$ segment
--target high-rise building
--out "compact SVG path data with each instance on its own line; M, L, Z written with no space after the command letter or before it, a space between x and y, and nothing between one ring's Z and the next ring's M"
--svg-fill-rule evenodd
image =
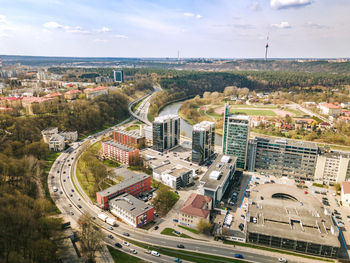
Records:
M203 121L202 122L193 126L192 137L192 162L202 164L210 159L210 157L214 154L215 138L215 126L216 126L215 122Z
M237 168L246 169L247 158L248 144L250 128L250 120L249 116L243 115L234 115L230 113L230 108L227 103L225 106L224 118L223 135L223 141L222 145L223 149L223 154L237 157Z
M160 152L167 150L179 145L180 139L180 119L178 115L169 114L161 117L156 117L152 124L153 142L153 149Z
M317 160L318 150L317 144L309 142L293 140L288 140L284 138L275 138L255 137L249 144L249 159L248 166L249 170L267 173L278 177L285 176L289 176L302 179L303 180L313 180L314 178L315 168Z
M113 72L114 78L114 82L118 82L120 83L124 82L124 74L123 70L114 70Z

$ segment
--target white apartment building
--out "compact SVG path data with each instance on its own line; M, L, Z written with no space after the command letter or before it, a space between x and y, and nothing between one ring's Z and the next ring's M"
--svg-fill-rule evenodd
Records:
M331 103L321 103L319 106L320 109L323 115L324 114L330 116L337 116L341 114L342 108L339 106L335 105Z
M74 142L77 141L78 137L78 135L77 131L73 131L75 132L61 132L58 134L64 137L66 141L70 142Z
M350 206L350 182L344 182L342 183L341 192L341 197L342 205L345 206Z
M55 134L51 136L49 142L49 149L55 151L60 151L64 150L65 146L65 141L64 137L58 134Z
M174 189L179 189L180 187L184 187L193 182L193 171L189 169L182 166L176 165L170 164L172 163L168 163L153 169L153 178L158 181L159 181L170 187Z
M49 143L50 138L55 134L58 134L58 128L56 127L50 127L48 128L47 128L41 131L41 133L43 137L43 139L45 143Z

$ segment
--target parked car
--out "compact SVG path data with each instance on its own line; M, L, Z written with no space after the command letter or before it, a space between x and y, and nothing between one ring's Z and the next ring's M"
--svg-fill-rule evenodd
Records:
M184 248L186 247L182 244L178 244L177 247L180 248Z
M79 204L78 203L78 208L82 208L83 207Z
M130 236L130 234L126 232L124 232L123 235L126 236Z
M154 229L154 230L158 230L159 228L159 226L155 226Z
M239 254L238 253L234 254L235 259L236 258L240 258L243 259L244 258L242 254Z
M178 222L178 219L173 219L174 222Z
M119 248L122 248L122 245L119 243L115 243L115 246Z
M182 234L178 231L174 230L173 233L174 234L180 236Z
M113 239L114 238L113 235L108 235L108 238Z

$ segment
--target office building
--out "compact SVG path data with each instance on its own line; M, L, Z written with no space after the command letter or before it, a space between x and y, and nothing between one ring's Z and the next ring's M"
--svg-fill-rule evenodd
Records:
M332 220L332 216L328 209L321 206L319 200L312 195L305 195L303 190L290 185L274 184L264 184L256 187L255 191L251 191L250 200L246 214L245 229L248 243L251 243L281 249L289 250L300 253L310 254L323 257L336 258L340 249L339 230Z
M123 70L114 70L113 73L114 78L114 82L116 82L120 83L124 82L124 74Z
M213 201L213 207L219 207L222 199L228 187L228 186L234 175L236 168L237 157L234 157L222 155L218 155L214 162L203 176L200 181L200 194L211 197Z
M141 135L140 130L130 130L130 131L119 129L121 128L115 128L113 132L113 140L121 144L133 147L143 148L145 144L145 137Z
M290 176L295 178L299 178L303 180L313 180L317 160L318 150L317 144L315 143L294 140L290 140L283 138L279 138L255 137L249 144L249 153L248 155L250 159L248 163L248 168L252 171L262 172L280 177L283 176Z
M182 187L186 187L188 185L193 182L193 172L192 170L179 165L175 165L170 163L166 163L153 169L153 179L154 179L161 182L170 187L177 190L178 189Z
M225 106L224 116L223 137L223 141L222 145L223 149L223 154L226 155L233 156L237 157L237 168L245 169L247 164L247 160L248 144L250 129L250 120L249 116L241 115L234 115L230 113L230 108L227 103Z
M146 146L151 147L153 144L153 135L152 126L146 126L146 124L143 128L143 133L145 137L145 142Z
M137 174L125 168L117 168L115 171L116 176L120 176L123 177L123 181L104 190L96 193L96 202L104 209L109 209L109 200L121 194L126 193L135 196L141 193L150 189L151 181L151 177L146 174Z
M139 150L136 148L121 144L117 142L110 140L102 142L101 151L102 158L104 158L116 161L125 164L129 165L133 165L137 163L139 159Z
M342 182L341 189L341 197L342 205L345 206L350 206L350 182L348 181L344 182Z
M331 185L338 183L341 183L350 179L350 153L346 153L335 151L330 151L332 152L323 153L317 157L317 161L315 171L314 181L324 184Z
M58 134L55 134L51 136L48 143L49 145L49 149L55 151L63 151L65 147L65 141L64 137Z
M193 126L192 137L192 162L196 163L201 165L210 159L214 153L215 141L215 129L216 125L215 122L203 121L202 122Z
M192 193L188 199L186 200L179 213L179 223L181 224L192 228L196 228L198 224L201 220L208 222L210 221L210 213L212 205L212 198L210 197L198 194Z
M109 200L109 207L112 214L119 218L123 221L134 227L141 227L154 220L154 207L142 201L127 193L126 193Z
M171 115L160 116L162 117L156 117L152 124L153 140L153 149L157 151L162 152L170 149L178 145L180 141L180 119L178 115L174 115L170 114Z
M42 136L45 143L49 143L50 137L55 134L58 134L58 128L56 127L50 127L48 128L47 128L41 131Z

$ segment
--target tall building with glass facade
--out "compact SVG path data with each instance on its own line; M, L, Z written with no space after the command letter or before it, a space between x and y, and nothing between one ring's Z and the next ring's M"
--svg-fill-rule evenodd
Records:
M161 117L156 117L152 124L153 142L153 149L160 152L167 150L179 145L180 139L180 119L178 115L169 114Z
M249 116L243 115L235 115L230 113L230 108L227 103L225 106L224 118L223 135L223 141L222 145L223 149L223 154L237 157L237 168L245 169L247 164L247 158L248 144L250 129L250 120Z
M215 122L203 121L202 122L193 126L192 137L192 162L196 163L200 165L204 163L209 160L214 153L215 141L215 129L216 125Z

